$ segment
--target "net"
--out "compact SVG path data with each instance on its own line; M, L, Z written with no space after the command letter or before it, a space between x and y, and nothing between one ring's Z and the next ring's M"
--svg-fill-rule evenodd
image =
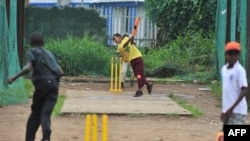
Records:
M240 37L241 48L243 53L241 55L241 59L242 63L245 68L247 67L247 37L246 39L247 35L247 20L246 22L247 16L247 0L241 0L240 3L240 10L239 25L240 25L238 29L239 29L240 35L241 39Z
M24 35L25 43L29 43L30 33L37 31L41 32L46 39L66 39L70 35L74 37L82 38L85 33L89 33L91 36L95 34L100 36L98 37L105 37L104 39L100 38L98 39L105 42L106 35L105 31L106 27L106 20L100 17L96 11L92 9L86 9L82 7L77 8L67 7L60 8L56 7L45 8L31 7L26 7L24 14Z
M221 67L225 64L224 47L227 40L228 38L228 41L236 41L240 42L241 46L241 56L240 61L242 65L246 68L247 60L247 54L246 50L247 38L246 39L247 33L247 21L246 23L247 15L247 0L236 1L232 0L233 1L223 0L218 0L217 3L216 25L216 38L217 60L217 73L219 77L220 80L221 78L220 71Z
M226 40L226 20L227 4L227 0L221 0L217 2L216 22L216 37L217 61L217 73L220 79L220 69L223 65L225 63L224 52L224 47Z
M27 101L26 90L25 91L24 80L21 78L17 79L13 84L9 85L8 86L7 81L8 77L13 75L19 72L20 70L18 55L17 48L17 29L16 25L17 7L17 0L11 0L9 4L9 12L8 10L6 5L7 5L6 1L4 0L5 1L0 1L0 35L0 63L1 61L0 68L0 106L4 105L17 104L23 103ZM9 25L8 23L9 20Z

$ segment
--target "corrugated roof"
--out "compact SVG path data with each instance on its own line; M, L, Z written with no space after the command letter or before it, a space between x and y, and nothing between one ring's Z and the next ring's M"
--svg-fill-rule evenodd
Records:
M101 3L114 2L144 2L144 0L84 0L84 3ZM76 0L71 0L74 1L78 1ZM77 0L80 1L82 0Z
M57 3L57 0L29 0L29 3Z
M144 0L83 0L84 3L101 3L116 2L144 2ZM57 3L57 0L29 0L30 3ZM71 3L80 3L83 1L81 0L70 0Z
M144 2L144 0L83 0L84 3L100 3L115 2ZM57 0L29 0L30 3L57 3ZM81 0L70 0L70 2L76 3L80 3L83 1Z

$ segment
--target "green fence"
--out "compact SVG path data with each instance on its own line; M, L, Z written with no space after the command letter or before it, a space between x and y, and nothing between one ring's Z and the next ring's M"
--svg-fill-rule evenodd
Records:
M250 14L250 1L248 0L221 0L217 1L217 7L216 28L216 40L217 54L218 58L217 67L219 79L221 79L220 72L221 67L225 64L224 48L225 44L226 43L230 41L236 41L240 42L241 46L241 54L240 61L241 63L247 71L248 83L250 82L250 54L249 56L250 50L249 42L250 40L250 22L249 18ZM249 103L250 101L250 97L248 93L247 98Z
M220 79L220 69L225 63L224 48L226 43L230 41L236 41L240 42L242 50L241 52L241 56L240 60L242 65L246 68L247 68L247 22L247 0L242 0L238 1L232 0L219 0L217 3L216 27L216 42L217 54L218 58L217 67L219 79Z
M73 36L78 37L82 37L84 36L84 32L89 32L90 36L91 35L95 34L100 36L100 40L106 42L107 35L106 34L106 19L100 17L98 13L94 10L87 9L81 8L73 8L69 7L61 8L56 7L48 8L27 7L25 10L24 30L25 42L29 41L29 37L32 32L34 31L38 31L42 33L45 37L46 39L51 38L55 38L64 39L70 34Z

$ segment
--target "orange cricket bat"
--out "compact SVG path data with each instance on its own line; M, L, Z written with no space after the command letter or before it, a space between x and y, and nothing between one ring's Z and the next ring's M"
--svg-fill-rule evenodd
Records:
M140 21L140 17L136 17L134 25L132 32L132 36L134 37L136 35Z

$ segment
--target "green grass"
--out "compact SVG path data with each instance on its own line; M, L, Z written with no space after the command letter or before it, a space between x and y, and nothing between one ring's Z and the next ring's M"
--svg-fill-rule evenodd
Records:
M158 79L154 80L154 83L159 84L166 84L171 85L181 83L189 83L191 82L181 79L180 79L176 77L172 77L168 78L156 78Z
M143 56L146 73L152 71L157 67L164 66L174 68L177 70L182 70L186 74L176 74L179 75L184 75L180 77L186 80L193 80L195 79L201 82L206 82L206 80L214 77L216 57L216 51L214 37L213 33L208 33L198 32L194 34L186 33L181 35L175 40L170 41L164 46L152 49L149 49L149 51L143 51L146 49L141 49Z
M53 110L52 115L55 116L59 116L61 111L62 105L63 107L64 102L67 97L66 95L59 95L57 102Z
M24 79L24 83L26 91L26 94L28 98L31 98L33 96L34 88L33 84L32 84L31 80L28 79Z
M174 97L174 94L170 94L172 95L169 95L169 98L173 99L175 101L181 106L187 110L191 113L193 117L197 118L202 116L203 114L200 110L200 109L190 104L186 101L178 99L175 95Z
M222 87L221 82L220 82L216 80L214 81L212 81L210 85L211 91L212 94L219 99L221 99L222 95Z
M60 112L63 105L64 101L66 98L66 96L64 95L59 95L58 98L57 102L53 110L52 115L56 116L60 115ZM27 95L28 98L32 98L34 90L34 87L31 81L32 80L26 79L24 79L24 82Z
M115 52L115 49L106 47L103 43L99 42L96 36L90 36L90 35L86 33L83 38L79 38L73 37L70 35L65 39L49 39L47 43L46 44L45 48L52 52L57 58L59 61L64 71L65 75L71 76L90 75L109 76L110 62L111 64L110 58L112 57L112 53Z
M190 81L194 80L198 80L200 82L206 82L207 79L211 80L212 77L214 77L215 63L215 59L216 57L214 35L213 33L204 33L200 31L193 34L186 33L181 35L175 40L169 41L166 45L154 48L145 48L141 47L139 49L143 55L143 60L144 64L145 72L151 72L158 68L162 66L171 66L177 70L182 70L183 74L176 74L179 78ZM65 39L49 39L45 47L46 48L54 53L61 63L62 68L64 69L65 75L72 76L90 75L105 76L109 77L110 73L110 58L116 53L116 48L114 47L107 46L100 42L98 42L95 36L91 36L86 33L83 38L74 38L70 35Z
M216 105L214 106L218 107L221 107L222 105L221 101L222 97L222 86L221 82L220 82L216 80L212 81L210 85L211 91L211 92L219 101L220 102ZM250 104L248 107L248 111L250 114Z
M61 109L66 98L66 96L64 95L59 95L58 98L57 102L53 110L52 115L55 116L59 116L60 114ZM25 89L26 89L27 97L30 98L33 96L34 88L33 84L32 84L31 80L27 79L24 79Z

